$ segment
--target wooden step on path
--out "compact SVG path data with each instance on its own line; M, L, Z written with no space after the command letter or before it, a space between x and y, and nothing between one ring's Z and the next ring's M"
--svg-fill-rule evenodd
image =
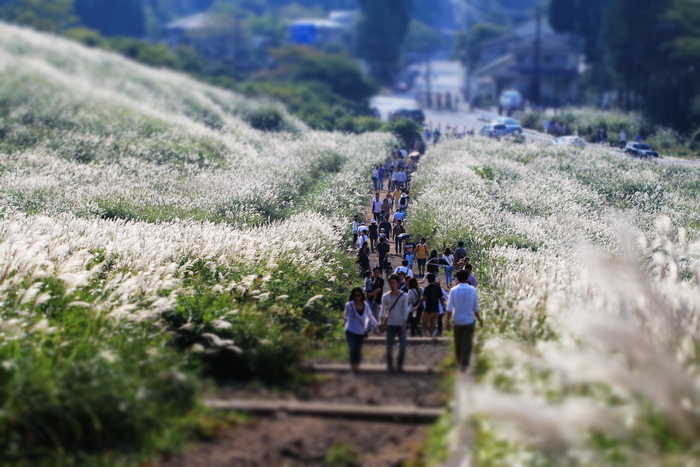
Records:
M298 416L309 416L374 421L384 421L422 423L433 423L445 413L444 409L436 408L423 408L408 406L381 406L292 401L230 400L206 400L205 405L212 410L244 412L262 415L268 415L280 412Z
M408 344L415 344L417 345L424 344L445 345L450 343L452 339L448 337L409 337L407 340ZM386 344L386 338L378 336L367 337L364 341L364 344L371 344L375 345L380 344Z
M318 373L347 373L351 372L350 364L336 363L307 363L302 365L302 369L309 372ZM403 366L403 374L410 375L427 375L438 374L440 371L426 365L416 365L412 366ZM359 368L359 373L364 374L377 374L381 373L386 374L388 370L386 364L362 364Z

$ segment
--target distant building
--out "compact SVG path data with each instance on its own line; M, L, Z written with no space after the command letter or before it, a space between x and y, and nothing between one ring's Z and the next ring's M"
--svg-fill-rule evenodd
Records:
M288 39L290 44L295 45L302 45L317 48L323 50L329 50L346 48L351 47L355 39L355 26L360 12L353 10L347 11L330 11L328 18L322 19L311 18L303 19L299 19L291 22L288 27Z
M515 89L521 92L527 99L531 98L533 82L537 72L536 60L537 52L536 39L537 31L535 22L531 21L523 24L511 34L505 37L486 42L479 47L479 59L477 67L470 75L468 86L470 97L486 95L496 100L504 89ZM547 106L561 106L575 103L578 98L582 51L579 40L573 36L558 34L545 22L542 26L540 48L540 104Z

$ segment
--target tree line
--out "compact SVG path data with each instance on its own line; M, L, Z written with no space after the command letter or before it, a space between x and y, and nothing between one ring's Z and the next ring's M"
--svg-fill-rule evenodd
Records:
M627 110L640 110L654 124L672 128L686 134L700 127L700 13L700 2L696 0L551 0L549 11L550 22L556 31L577 34L584 39L586 63L590 66L585 80L591 89L600 91L617 90L618 105Z

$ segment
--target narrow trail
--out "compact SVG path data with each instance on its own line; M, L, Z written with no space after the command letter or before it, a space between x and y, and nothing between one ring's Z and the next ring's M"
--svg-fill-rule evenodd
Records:
M219 410L239 409L253 414L252 421L226 431L211 442L197 444L189 453L173 457L158 464L166 467L265 466L322 466L333 462L345 465L392 466L405 463L422 464L421 452L431 423L446 410L450 397L442 385L442 365L449 350L448 340L409 339L406 360L406 374L390 375L386 372L385 347L380 339L372 338L364 345L362 370L357 374L350 373L347 357L341 360L318 358L306 363L317 375L314 384L283 393L250 387L225 389L208 405ZM393 267L400 265L400 255L393 254L394 246L392 241L390 261ZM366 220L372 220L371 201L368 200ZM378 254L371 254L371 266L378 264Z

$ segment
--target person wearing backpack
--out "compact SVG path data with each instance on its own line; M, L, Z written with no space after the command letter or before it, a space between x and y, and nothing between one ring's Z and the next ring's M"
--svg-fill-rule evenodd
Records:
M354 373L358 371L362 358L362 348L366 334L366 330L370 325L379 326L371 312L362 288L356 286L351 292L349 300L346 304L344 317L346 338L349 348L349 357L351 369Z
M428 249L425 238L421 238L420 242L415 248L415 258L417 262L418 266L418 272L419 276L423 277L425 273L425 268L428 256Z
M425 276L429 284L425 288L423 292L423 296L419 302L420 305L423 305L423 312L421 320L422 327L427 330L431 336L436 332L436 326L441 304L445 307L445 301L443 296L442 289L436 282L436 277L434 273L429 273ZM418 305L412 310L417 312Z
M465 258L466 258L467 253L464 247L464 242L459 240L458 244L458 248L454 251L454 267L462 268L461 267L460 262Z
M391 375L397 371L402 374L407 342L407 325L409 310L407 294L398 289L400 280L397 275L393 274L388 279L390 291L383 296L381 313L382 323L386 328L386 343L387 365L388 371ZM399 351L397 364L395 370L393 358L394 339L398 338L399 344Z
M422 312L422 307L420 304L423 294L423 289L419 287L417 279L411 277L408 281L408 298L409 306L411 309L408 319L411 337L420 336L422 335L419 325L421 320Z

